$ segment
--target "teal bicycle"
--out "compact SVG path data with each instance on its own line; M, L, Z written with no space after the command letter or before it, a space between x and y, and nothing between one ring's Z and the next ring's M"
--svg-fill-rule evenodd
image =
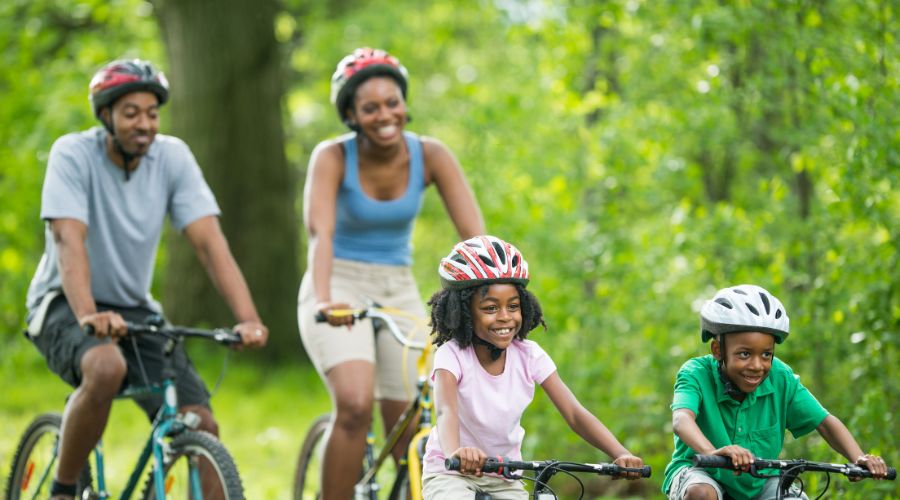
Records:
M147 464L153 462L140 494L141 499L217 499L244 500L242 483L233 459L218 439L211 434L196 429L201 419L194 413L179 414L172 357L179 343L189 337L206 339L224 345L241 344L240 337L232 331L223 329L210 330L165 326L160 318L144 324L128 324L129 337L147 334L165 336L162 382L125 389L116 399L134 399L153 394L162 394L164 402L154 418L150 434L120 498L130 499L138 487ZM58 413L46 413L35 418L21 437L14 456L6 490L8 500L48 498L58 451L61 417ZM93 471L97 474L95 484L90 460L81 473L76 486L76 498L83 500L112 498L106 487L102 440L93 451Z

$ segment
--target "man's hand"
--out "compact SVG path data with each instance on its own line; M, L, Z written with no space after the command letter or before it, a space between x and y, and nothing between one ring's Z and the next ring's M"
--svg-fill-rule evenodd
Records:
M268 328L260 322L254 321L246 321L235 326L234 329L240 336L244 346L253 347L262 347L266 345L269 334Z
M83 330L89 324L93 329L93 334L99 338L110 337L117 338L125 336L128 332L126 322L119 313L112 311L103 311L84 315L77 320Z

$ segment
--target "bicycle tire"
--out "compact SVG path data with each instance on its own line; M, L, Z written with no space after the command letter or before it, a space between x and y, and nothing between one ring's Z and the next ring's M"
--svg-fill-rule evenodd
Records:
M36 417L25 430L17 445L6 486L6 499L13 500L24 498L49 497L50 488L54 474L53 465L56 461L57 445L61 428L62 416L57 413L45 413ZM82 498L84 493L92 488L91 464L87 463L82 471L76 484L76 498ZM43 469L48 472L43 478L34 476L35 472L41 476Z
M301 447L294 476L293 499L298 500L317 500L321 498L321 490L320 486L322 453L325 443L325 436L328 430L331 419L331 414L324 414L316 418L310 426Z
M244 493L241 479L234 461L225 447L215 436L204 431L186 431L173 438L170 442L164 458L164 476L167 486L166 499L193 498L190 491L193 485L190 478L199 458L203 459L211 465L217 476L217 487L206 484L203 489L203 498L207 497L220 488L226 500L244 500ZM152 467L140 498L147 500L157 500Z

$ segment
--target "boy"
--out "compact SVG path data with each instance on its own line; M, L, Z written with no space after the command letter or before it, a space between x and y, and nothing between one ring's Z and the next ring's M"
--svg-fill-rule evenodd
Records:
M762 288L754 285L739 285L721 290L701 308L701 335L703 343L711 339L711 355L691 359L682 366L677 375L672 406L675 452L665 471L664 491L670 500L719 499L725 498L762 500L775 498L778 478L765 479L739 473L747 470L755 458L776 459L781 451L785 428L797 438L816 429L832 448L853 462L868 468L878 479L886 474L886 465L880 457L865 454L842 422L827 412L794 375L789 366L774 357L774 345L782 343L789 333L789 319L780 301ZM697 454L710 454L730 457L737 470L691 468L691 458ZM807 498L805 494L794 493L790 498Z

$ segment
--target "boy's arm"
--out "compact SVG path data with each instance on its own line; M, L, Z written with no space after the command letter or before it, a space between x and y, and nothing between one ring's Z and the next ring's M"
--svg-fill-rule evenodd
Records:
M692 410L685 408L680 408L673 411L673 432L686 444L698 454L726 456L730 457L736 469L748 470L754 459L752 452L738 445L730 445L717 449L706 437L696 423L696 415Z
M460 448L459 432L457 380L450 371L443 369L436 369L434 373L434 399L436 414L436 425L441 449L446 457L458 456L460 463L459 473L482 476L481 469L487 457L482 450L472 447Z
M841 454L851 462L868 468L874 476L880 478L885 476L887 471L886 465L884 461L881 457L864 453L859 445L844 424L837 418L832 415L828 415L816 429L819 433L833 449Z
M556 371L544 380L541 385L571 429L586 441L612 458L617 465L638 468L643 466L643 460L633 455L621 444L607 427L581 404L559 376Z

